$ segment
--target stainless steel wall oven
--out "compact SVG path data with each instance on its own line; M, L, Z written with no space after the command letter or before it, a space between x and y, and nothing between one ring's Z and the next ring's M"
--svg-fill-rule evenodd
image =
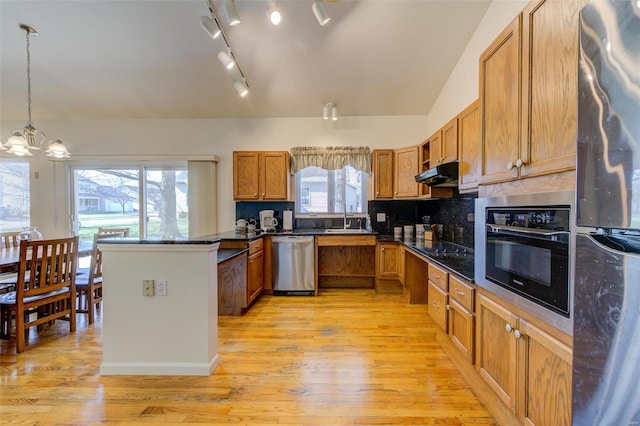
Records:
M488 289L507 300L538 316L570 334L572 330L571 311L573 272L572 261L574 236L571 231L574 212L574 191L560 191L547 193L476 199L476 243L475 280L477 284Z

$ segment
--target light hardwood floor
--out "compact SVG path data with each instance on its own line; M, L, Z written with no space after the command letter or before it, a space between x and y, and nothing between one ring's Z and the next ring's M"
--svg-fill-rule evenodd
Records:
M15 356L15 339L1 341L0 370L0 423L53 424L204 424L401 424L494 425L496 421L474 395L436 340L436 326L427 316L427 305L408 305L401 294L380 294L365 289L343 290L322 290L320 297L283 297L263 296L244 317L219 317L219 352L222 362L211 377L99 376L102 349L100 313L95 324L88 326L84 315L79 317L77 333L67 334L68 324L60 323L40 332L32 331L26 352ZM171 336L167 336L167 345L171 345Z

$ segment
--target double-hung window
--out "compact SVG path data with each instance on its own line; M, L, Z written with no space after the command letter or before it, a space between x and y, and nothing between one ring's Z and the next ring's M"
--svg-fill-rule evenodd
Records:
M296 216L300 217L308 214L315 216L338 214L363 214L367 212L367 190L368 174L348 165L340 169L328 170L314 166L307 167L297 172L295 176L296 184Z
M19 231L23 228L30 226L30 193L29 170L29 161L24 158L0 158L0 232Z

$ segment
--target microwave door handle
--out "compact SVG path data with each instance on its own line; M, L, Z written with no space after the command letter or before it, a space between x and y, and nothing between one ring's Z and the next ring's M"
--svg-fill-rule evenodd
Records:
M550 238L554 236L559 236L563 235L568 237L570 233L567 231L556 231L533 229L519 227L498 225L487 224L487 226L491 232L500 233L507 233L515 235L521 234L520 235L524 234L541 237L546 237Z

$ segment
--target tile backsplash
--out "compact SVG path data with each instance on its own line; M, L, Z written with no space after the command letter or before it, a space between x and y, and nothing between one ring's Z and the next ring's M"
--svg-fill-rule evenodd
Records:
M259 217L260 217L259 212L262 210L274 210L274 217L278 219L277 231L281 231L283 222L282 220L283 216L282 212L288 209L293 211L295 206L294 202L278 201L260 201L256 202L250 201L244 202L236 202L236 220L242 218L247 220L254 219L258 228L260 226Z
M393 235L393 226L413 225L420 223L443 224L443 239L468 247L473 248L474 244L474 223L473 219L475 211L475 196L457 198L432 200L402 200L380 201L369 201L368 209L371 220L372 229L380 234ZM378 213L384 213L385 220L378 223ZM454 233L455 228L462 228L462 235L458 232Z

